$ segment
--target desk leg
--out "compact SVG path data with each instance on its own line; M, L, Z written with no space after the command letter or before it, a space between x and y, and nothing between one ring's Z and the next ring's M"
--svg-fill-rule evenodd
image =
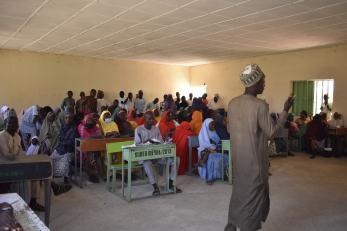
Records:
M122 155L122 170L121 174L122 174L121 180L122 190L122 196L124 199L124 158Z
M224 149L222 149L221 153L222 151L222 155L221 158L222 156L221 163L221 168L222 180L224 183Z
M49 179L45 180L44 179L45 201L45 223L48 228L49 225L50 214L51 200L51 180Z
M177 159L176 154L173 159L174 159L174 162L173 167L175 171L175 173L174 182L173 182L175 187L174 188L174 193L176 193L176 189L177 177L178 168L177 167Z
M166 176L165 174L166 178L166 184L165 186L167 194L169 191L169 187L170 173L170 160L171 162L170 158L166 158L166 163L165 172Z
M132 195L131 187L132 189L131 182L132 179L131 178L132 167L132 163L131 159L129 160L128 161L128 183L127 187L128 187L127 199L129 203L131 200L131 193Z
M79 155L80 163L79 178L80 176L79 181L79 185L81 189L83 187L82 182L83 182L82 179L82 161L83 163L82 157L82 153L80 150Z
M75 148L75 152L74 167L74 181L77 185L77 160L78 156L77 151Z
M233 173L232 168L233 170L232 163L232 156L231 147L228 151L228 158L229 166L228 170L229 172L229 176L228 181L229 179L229 184L232 184L232 177L233 179L232 171Z
M192 148L189 147L189 157L188 155L189 160L187 161L189 161L188 166L188 170L189 174L192 174Z

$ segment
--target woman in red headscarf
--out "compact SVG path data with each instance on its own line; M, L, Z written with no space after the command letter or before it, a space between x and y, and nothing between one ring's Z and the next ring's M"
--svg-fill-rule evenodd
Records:
M176 127L174 122L173 119L173 113L170 111L165 111L167 112L163 112L161 118L159 125L159 129L161 134L163 138L163 140L167 140L167 138L171 138L172 137Z
M176 155L180 158L180 162L178 171L178 175L181 175L186 174L184 173L188 171L188 157L189 153L188 144L188 137L194 135L193 130L192 132L191 126L188 121L184 121L178 126L177 126L173 137L173 141L176 145Z

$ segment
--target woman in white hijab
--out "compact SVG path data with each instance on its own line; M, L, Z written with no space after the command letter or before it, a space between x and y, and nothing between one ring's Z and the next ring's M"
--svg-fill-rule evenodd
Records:
M200 177L206 181L206 183L210 185L213 184L214 180L222 178L222 174L224 174L228 164L228 156L223 154L224 169L222 169L222 156L220 144L220 139L215 130L215 123L211 118L207 118L203 123L202 128L199 134L199 146L198 151L199 165L198 169Z

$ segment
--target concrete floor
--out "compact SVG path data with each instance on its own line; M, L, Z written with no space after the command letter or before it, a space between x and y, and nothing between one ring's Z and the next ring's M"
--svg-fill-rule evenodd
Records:
M138 200L128 203L105 190L105 184L91 184L82 189L75 187L68 193L52 199L51 229L55 231L63 230L88 231L98 230L109 231L163 231L222 231L227 221L227 214L232 186L219 182L210 187L196 177L181 176L178 179L178 185L185 191L180 194L163 196ZM347 231L347 158L328 158L318 157L312 161L307 155L298 154L294 157L272 159L271 171L273 175L270 179L271 205L269 217L262 230L274 231ZM151 186L142 186L141 192L151 193Z

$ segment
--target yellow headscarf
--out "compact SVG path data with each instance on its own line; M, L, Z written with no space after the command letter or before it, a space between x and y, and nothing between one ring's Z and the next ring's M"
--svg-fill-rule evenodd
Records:
M109 123L106 123L104 119L105 115L108 114L111 116L111 113L108 111L103 111L99 119L99 121L103 135L105 135L105 136L110 133L114 132L118 132L119 134L119 130L117 124L113 121Z

